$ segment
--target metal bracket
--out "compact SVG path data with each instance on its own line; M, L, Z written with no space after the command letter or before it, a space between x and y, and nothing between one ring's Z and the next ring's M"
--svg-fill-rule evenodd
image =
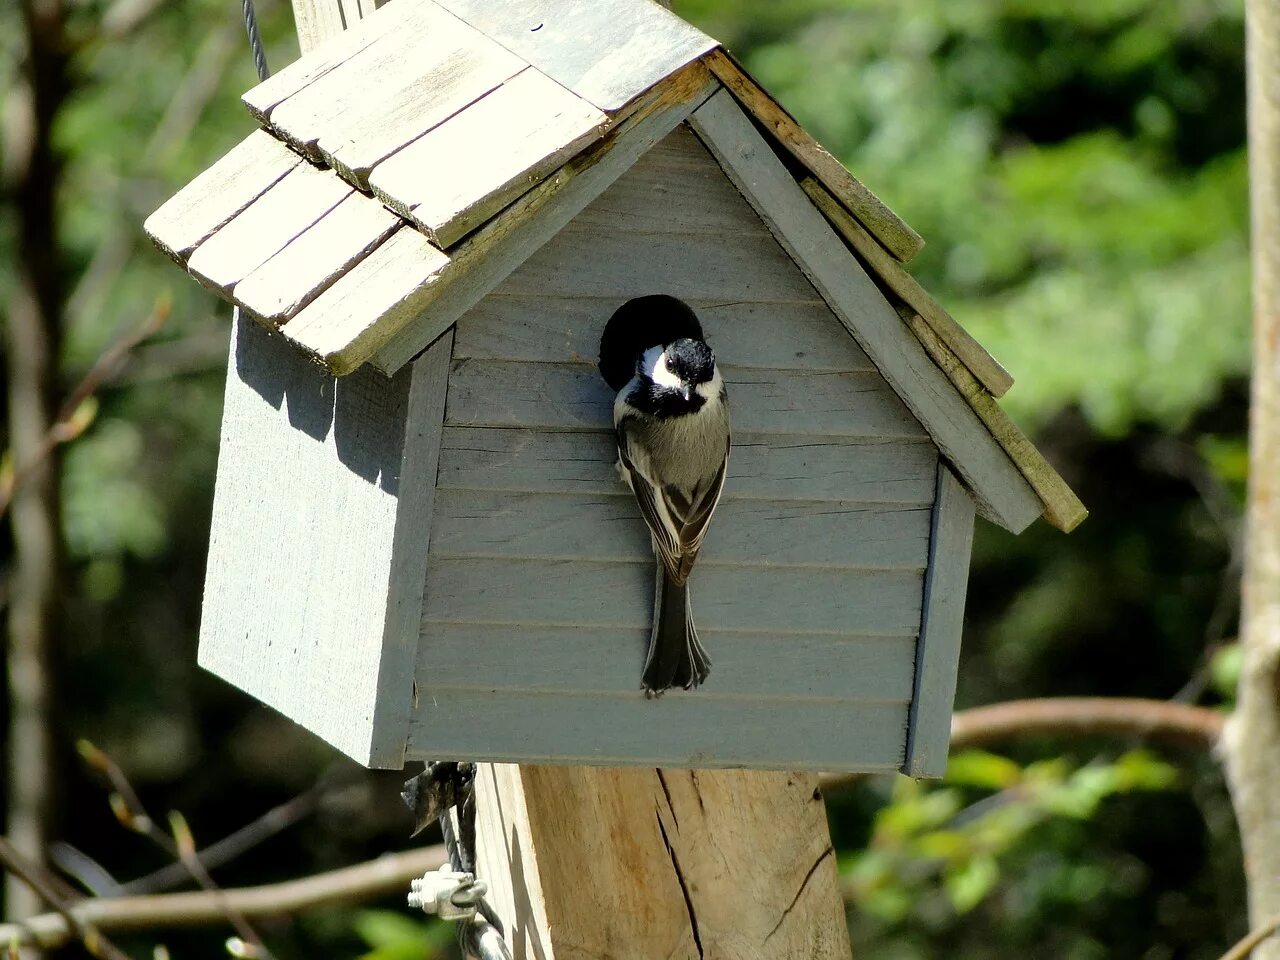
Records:
M438 915L441 919L469 921L475 917L479 902L487 891L487 884L482 880L477 880L473 873L442 870L429 871L420 878L411 881L411 890L408 897L408 905Z

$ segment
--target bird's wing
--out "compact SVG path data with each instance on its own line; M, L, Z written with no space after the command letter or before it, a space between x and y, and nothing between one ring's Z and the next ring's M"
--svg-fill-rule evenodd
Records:
M725 457L716 473L707 485L687 496L684 491L670 486L659 488L637 467L628 449L629 437L624 425L617 430L620 460L627 472L643 517L653 534L659 552L666 566L678 582L683 582L693 564L722 491L727 471L729 447L726 443Z
M717 472L705 489L701 489L690 505L690 509L681 513L682 526L680 540L686 552L696 553L701 544L722 493L727 473L727 467L730 447L726 442L725 455ZM667 498L674 500L676 495L672 492Z
M625 470L643 517L653 536L655 545L665 565L674 575L679 568L681 551L680 542L680 524L672 515L667 499L636 465L629 449L629 439L625 424L620 424L617 430L617 439L620 462Z

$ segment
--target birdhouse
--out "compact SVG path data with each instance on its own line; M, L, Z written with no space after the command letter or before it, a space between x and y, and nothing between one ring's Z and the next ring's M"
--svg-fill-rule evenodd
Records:
M1015 533L1042 515L1065 531L1086 515L1075 496L995 403L1010 377L905 271L922 240L824 150L713 40L649 0L549 3L508 0L396 0L243 96L259 127L146 221L152 239L195 278L238 308L229 363L199 655L201 664L370 766L421 758L707 767L722 766L941 774L945 763L975 512ZM677 296L697 312L727 385L734 441L721 501L690 582L694 616L715 668L702 688L647 699L638 683L653 612L653 547L634 498L615 471L614 396L595 368L602 329L621 303L650 293Z

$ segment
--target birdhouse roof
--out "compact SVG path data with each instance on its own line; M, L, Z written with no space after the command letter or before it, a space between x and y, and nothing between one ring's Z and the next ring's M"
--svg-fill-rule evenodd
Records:
M395 0L251 90L241 99L260 126L149 217L144 228L161 249L206 285L341 377L368 362L390 374L409 361L551 237L670 130L719 90L726 89L826 221L898 305L902 318L1040 499L1050 523L1068 530L1086 515L1074 494L994 402L1013 383L1008 373L927 294L902 266L924 241L812 138L716 41L649 0L597 0L569 5L550 0Z

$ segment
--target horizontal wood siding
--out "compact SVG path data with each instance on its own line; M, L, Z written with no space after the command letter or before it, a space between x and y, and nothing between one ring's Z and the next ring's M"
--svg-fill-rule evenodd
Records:
M912 693L938 456L926 433L691 134L682 129L665 140L457 324L431 537L410 754L517 760L882 770L901 765ZM646 701L638 686L652 612L654 562L649 537L631 495L617 477L611 419L613 397L594 368L599 332L614 309L632 296L658 292L680 295L697 309L728 384L735 442L725 492L690 584L694 617L715 665L704 688Z
M558 762L594 765L636 764L701 768L742 766L794 770L893 772L900 763L907 715L904 705L855 701L788 704L776 700L730 699L701 696L707 691L671 692L656 700L603 696L524 693L494 695L486 691L434 689L423 692L411 726L408 759L464 758L497 762L555 758Z
M448 688L495 691L572 692L590 691L634 696L648 638L648 627L619 628L522 626L507 630L507 642L500 646L492 643L495 627L485 624L441 624L430 633L432 643L419 645L418 673L432 678L432 689ZM915 638L790 634L780 650L777 635L764 631L703 630L699 635L716 665L718 685L734 691L734 695L777 700L781 688L808 699L857 700L902 704L910 699L913 687L910 650ZM480 646L492 651L495 658L487 663L483 686L475 675L474 652ZM697 695L723 699L710 685Z
M896 503L907 506L931 503L937 454L931 443L843 437L749 433L735 428L725 497ZM481 490L601 493L617 492L616 445L612 431L520 430L445 426L443 433L439 485Z
M789 565L919 570L929 541L930 508L850 502L752 499L729 494L723 498L707 536L705 564ZM632 563L650 553L650 538L630 492L624 489L599 495L501 492L445 489L440 491L432 540L438 557L482 557L528 559L586 559Z

